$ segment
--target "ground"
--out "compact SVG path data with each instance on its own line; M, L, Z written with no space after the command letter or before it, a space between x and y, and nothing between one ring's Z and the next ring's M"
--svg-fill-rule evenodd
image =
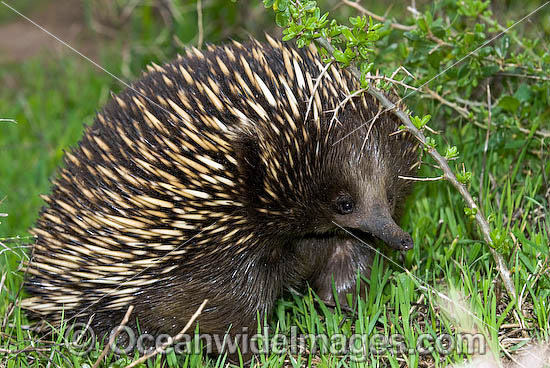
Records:
M25 11L25 16L46 30L92 59L98 62L98 49L105 39L90 31L86 24L81 2L75 1L49 0L37 2L39 5ZM67 47L46 32L27 20L17 15L13 15L12 20L0 25L0 63L21 62L47 52L57 54L70 52ZM2 4L2 12L10 13L14 11ZM7 4L18 10L17 3L8 1Z

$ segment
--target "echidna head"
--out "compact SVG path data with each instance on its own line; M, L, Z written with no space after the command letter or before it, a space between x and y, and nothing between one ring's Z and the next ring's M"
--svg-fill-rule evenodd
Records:
M354 234L366 233L374 236L382 240L388 245L396 249L408 250L414 246L411 236L400 228L394 221L396 199L403 194L394 192L395 188L387 183L391 181L400 181L391 168L379 167L370 165L370 175L364 171L365 165L363 161L372 160L372 158L364 158L363 160L352 162L345 166L340 170L335 170L339 173L338 177L333 176L332 181L324 198L325 218L331 221L334 226L352 231Z
M399 176L410 176L418 158L414 142L408 134L396 132L398 124L390 114L383 114L372 126L357 118L357 112L349 111L341 113L339 123L331 123L329 119L297 124L278 125L274 123L266 125L268 129L254 133L252 153L247 161L255 167L252 179L257 195L249 202L258 216L263 217L265 227L276 226L279 231L298 236L313 234L320 235L341 232L343 228L355 234L370 235L380 239L393 248L407 250L413 247L412 237L400 228L394 220L396 209L402 202L409 190L409 183Z

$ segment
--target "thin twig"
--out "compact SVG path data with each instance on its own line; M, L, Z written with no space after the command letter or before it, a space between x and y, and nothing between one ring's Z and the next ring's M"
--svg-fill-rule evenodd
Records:
M110 351L111 346L113 346L117 337L121 333L123 328L127 323L132 312L134 308L133 305L130 305L121 322L114 333L110 337L108 344L105 347L100 355L97 359L92 368L97 368Z
M483 188L484 176L486 168L487 155L488 147L488 143L490 135L491 126L492 118L492 111L491 93L490 86L491 85L487 84L487 92L488 114L488 121L487 125L488 125L485 139L483 155L482 166L480 178L479 195L479 201L482 206L484 199L483 192Z
M207 303L209 299L205 299L182 330L178 334L161 345L151 352L143 356L137 360L126 366L126 368L131 368L136 366L139 364L144 362L150 358L164 351L168 347L172 345L177 342L183 338L185 333L192 325L199 316Z
M407 84L402 81L396 80L392 78L394 77L387 77L383 75L367 75L366 74L365 79L374 80L380 80L389 82L393 84L403 86L406 90L409 89L417 92L421 91L419 89L413 86Z
M550 81L550 77L545 77L533 75L515 73L507 72L500 72L495 74L497 75L495 76L502 76L515 77L523 79L531 79L545 81Z
M411 79L416 80L417 78L404 67L402 66L400 66L392 73L391 78L395 78L396 75L401 71L403 71L406 75L410 77Z
M304 118L304 122L307 121L313 102L316 93L320 85L322 79L325 75L332 64L332 62L330 62L326 64L326 65L322 70L320 74L316 79L316 83L315 83L311 96L308 101L308 105L306 113Z
M198 28L198 34L197 49L201 49L203 41L204 34L203 23L202 4L202 0L197 0L197 8Z
M357 96L361 95L361 93L365 92L365 89L360 89L346 96L346 98L339 103L337 107L333 110L333 116L330 122L331 126L333 124L335 120L339 122L338 118L338 114L340 110L341 109L353 98ZM347 135L343 137L338 141L333 144L337 143L341 140L347 137ZM329 112L331 111L326 111Z
M443 177L445 176L433 177L413 177L403 176L399 175L398 178L406 180L417 181L437 181L446 179Z
M380 116L383 112L383 109L381 108L380 107L376 115L373 117L362 145L359 154L359 156L362 157L362 153L368 139L370 135L370 133L374 125Z
M546 130L536 130L533 135L537 135L543 138L550 138L550 131ZM524 133L529 134L532 132L528 129L520 127L517 129Z
M468 100L464 99L459 96L456 96L454 97L456 101L464 105L472 107L481 107L486 106L481 102Z
M431 97L445 105L450 107L459 113L462 117L467 118L469 117L469 111L466 109L456 104L447 100L436 92L432 90L425 86L423 88Z
M485 241L489 245L489 249L495 261L506 289L511 299L515 300L517 294L507 266L502 256L493 247L493 242L491 238L491 232L489 223L476 203L465 185L459 182L449 165L446 159L435 149L427 145L426 138L422 132L414 126L407 113L398 109L396 105L386 97L383 92L372 86L365 91L375 98L389 111L393 111L393 114L404 124L408 131L412 134L423 144L427 151L437 163L443 172L443 177L455 187L464 199L468 207L472 209L477 209L475 218ZM315 40L331 54L333 54L334 48L327 39L321 37ZM349 70L359 81L362 73L354 66L350 66Z
M2 348L0 348L0 354L11 354L18 355L24 353L37 352L41 351L46 352L50 352L52 348L50 347L37 347L29 346L22 349L17 350L13 350Z

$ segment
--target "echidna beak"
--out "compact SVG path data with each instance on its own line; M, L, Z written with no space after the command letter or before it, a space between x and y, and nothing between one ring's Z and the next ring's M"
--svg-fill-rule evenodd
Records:
M389 246L397 250L409 250L413 248L413 241L411 236L397 225L391 216L387 211L377 211L368 218L367 221L360 226L360 230L367 232L382 240L384 242Z

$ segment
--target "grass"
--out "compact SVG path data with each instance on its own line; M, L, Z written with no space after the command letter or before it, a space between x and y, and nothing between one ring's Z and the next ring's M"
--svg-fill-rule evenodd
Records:
M517 301L510 301L499 281L499 276L486 245L480 242L474 222L465 215L461 197L445 182L418 182L408 203L402 226L413 235L416 247L405 255L384 251L388 258L377 256L373 268L368 299L359 301L354 314L325 307L311 291L303 296L289 296L279 301L270 322L271 330L291 337L293 325L300 334L325 334L335 339L357 333L367 336L370 349L366 356L369 367L440 366L463 361L469 355L453 350L446 354L435 353L421 354L415 346L420 336L480 332L486 336L491 350L500 356L513 353L530 341L550 341L550 230L547 177L550 172L547 142L535 136L517 136L506 130L493 132L489 138L483 182L479 180L484 161L483 145L485 133L466 121L460 120L436 127L443 132L438 137L440 146L448 140L459 147L462 161L474 174L469 188L477 194L481 183L484 213L495 213L492 223L499 234L504 234L503 249L520 297ZM0 365L9 367L54 365L59 366L90 367L104 348L98 341L89 353L82 355L68 348L62 341L68 330L64 327L42 342L28 328L29 322L24 312L12 305L22 297L20 287L22 279L21 264L28 256L27 243L32 242L26 231L34 222L42 204L39 194L49 192L49 181L61 161L63 150L77 143L85 124L91 124L96 110L108 100L110 90L120 90L120 86L109 76L71 54L58 58L44 57L0 68L0 118L13 119L18 123L0 122L0 212L9 216L0 218L0 269L2 277L0 293ZM353 353L344 349L339 353L313 352L309 343L307 351L291 355L266 354L259 357L262 366L362 367L366 364L352 360ZM221 367L228 363L223 357L209 357L199 354L177 356L170 352L165 360L156 359L147 366ZM117 54L115 46L104 50L102 64L118 76L124 62ZM141 47L135 58L125 64L132 75L138 75L147 59L155 59ZM123 367L138 357L110 354L103 366ZM381 336L397 336L403 336L404 340L389 341L394 351L377 354L374 348L382 343ZM420 176L436 176L430 165L424 165ZM448 305L446 295L463 306L466 312ZM152 41L152 47L160 47Z

